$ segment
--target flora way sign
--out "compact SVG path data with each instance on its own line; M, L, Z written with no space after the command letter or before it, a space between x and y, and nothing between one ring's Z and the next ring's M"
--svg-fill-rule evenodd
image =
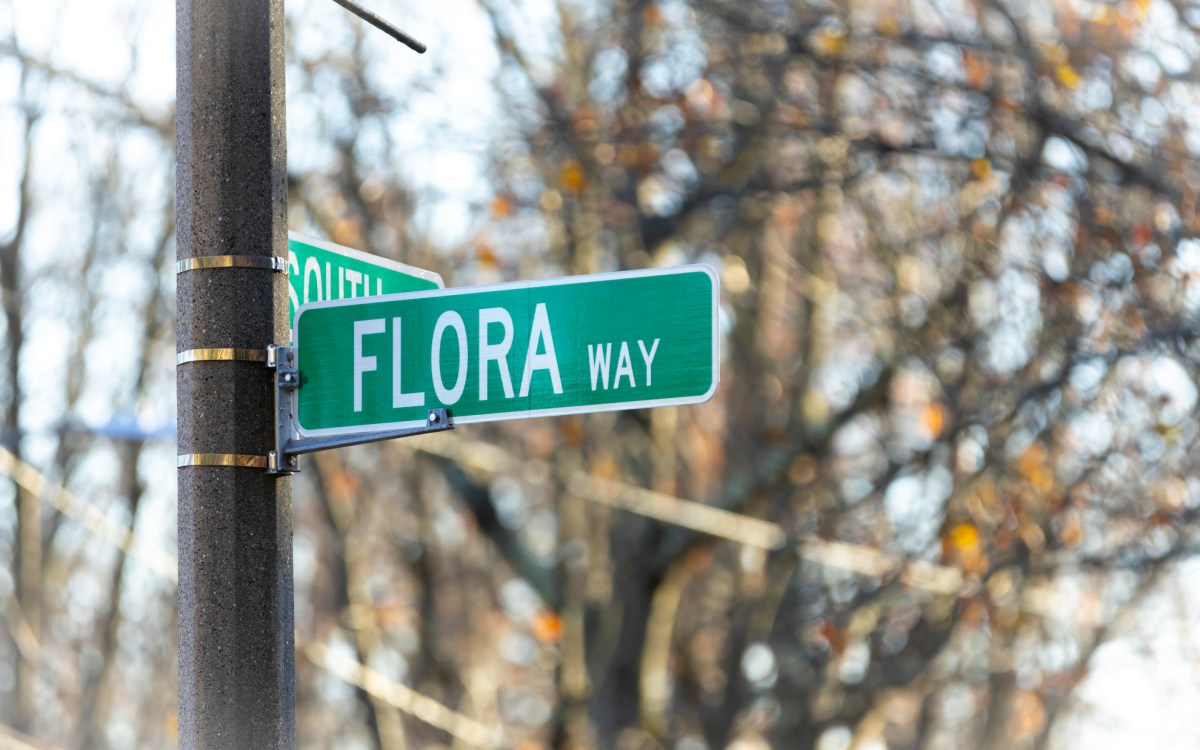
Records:
M297 432L302 436L333 435L415 427L424 423L429 409L446 407L456 424L694 403L709 400L718 386L718 281L707 264L673 268L615 273L304 304L295 317L296 356L300 379L295 412Z
M343 246L289 232L288 276L289 280L289 316L294 325L295 313L300 306L310 302L357 298L413 291L438 289L444 286L441 276L435 273Z

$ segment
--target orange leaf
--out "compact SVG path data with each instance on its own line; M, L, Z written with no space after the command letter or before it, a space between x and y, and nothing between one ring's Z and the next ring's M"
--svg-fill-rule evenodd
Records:
M598 119L595 110L589 106L582 106L573 113L572 118L573 124L576 131L583 133L594 131L598 125Z
M330 493L335 499L344 501L349 499L357 490L359 485L355 476L349 471L343 468L338 468L328 476L327 485Z
M1141 248L1150 243L1154 237L1154 230L1147 222L1142 222L1135 225L1131 232L1131 239L1134 247Z
M828 26L824 26L815 33L813 40L814 51L819 55L825 57L834 57L841 53L845 45L845 34L842 30Z
M500 218L508 216L511 211L511 202L504 196L496 196L491 202L489 208L490 213L495 217Z
M479 263L488 268L496 268L499 264L499 258L491 244L487 242L481 242L476 249L476 256Z
M823 640L828 646L834 655L839 655L843 652L846 645L845 633L837 627L836 623L831 620L822 620L815 628L813 633L814 639L819 643Z
M965 571L971 573L983 573L987 571L988 561L983 549L981 536L978 529L972 523L960 523L950 528L942 540L943 556L947 563L956 563Z
M577 416L570 416L558 420L560 427L560 432L562 439L566 445L576 447L582 444L586 436L582 419Z
M1055 74L1057 78L1062 84L1071 89L1076 89L1082 81L1082 77L1066 62L1058 64L1055 68Z
M1012 703L1008 725L1009 735L1022 740L1039 734L1046 723L1046 716L1042 701L1036 692L1024 691L1017 694Z
M1045 452L1040 443L1034 441L1023 451L1017 460L1017 469L1019 473L1027 479L1033 477L1040 468L1044 465L1046 458Z
M659 148L652 143L647 141L640 144L638 148L637 162L639 166L645 168L651 166L659 158Z
M980 536L978 531L974 525L969 523L964 523L953 526L947 536L948 541L955 549L962 550L977 550L980 542Z
M578 194L586 186L586 179L582 167L578 161L570 158L562 167L560 171L560 182L565 193Z
M331 235L334 242L344 245L353 245L358 241L360 234L358 222L352 219L345 218L337 221L332 230Z
M990 81L990 67L987 60L977 51L969 49L964 49L962 54L965 79L967 85L971 88L979 90L985 89Z
M686 568L693 573L699 573L708 569L711 565L715 557L712 545L698 545L687 553L683 561Z
M1048 493L1054 486L1054 472L1047 467L1042 467L1030 477L1030 482L1036 490L1042 493Z
M1025 449L1017 461L1017 470L1039 493L1045 493L1053 489L1055 479L1053 469L1047 464L1047 456L1041 444L1034 442Z
M892 15L887 15L880 19L877 26L879 33L883 36L891 38L899 37L903 31L902 25L899 19Z
M597 478L606 479L619 479L621 476L621 468L609 453L601 453L595 457L591 463L591 474Z
M1076 545L1082 540L1083 532L1078 520L1074 515L1068 516L1059 532L1060 539L1065 546L1072 547Z
M932 438L936 438L941 434L944 427L945 419L945 408L941 405L937 403L931 403L923 410L921 418L921 424L926 433Z
M537 640L543 643L557 643L563 637L563 625L562 618L555 612L548 610L543 610L534 617L531 626L532 633Z
M992 175L992 166L989 160L983 156L972 160L971 165L971 170L976 179L981 180L985 180Z

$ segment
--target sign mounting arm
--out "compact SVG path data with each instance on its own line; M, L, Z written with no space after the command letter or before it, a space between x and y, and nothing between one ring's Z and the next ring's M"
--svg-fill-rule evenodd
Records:
M274 345L267 348L267 366L275 369L274 397L275 401L275 450L270 452L267 472L273 474L290 474L299 472L297 456L301 454L397 438L444 431L454 429L453 422L446 408L435 408L428 411L426 424L422 426L388 431L375 431L318 438L296 438L293 429L293 394L300 384L299 372L296 366L295 353L292 346Z

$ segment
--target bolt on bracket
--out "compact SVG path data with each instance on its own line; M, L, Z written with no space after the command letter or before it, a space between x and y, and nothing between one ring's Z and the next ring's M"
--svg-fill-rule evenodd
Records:
M267 473L282 475L298 473L298 455L307 453L391 439L445 431L454 429L453 420L445 408L429 409L425 425L417 427L312 438L300 438L295 427L295 396L301 382L294 347L289 345L269 345L267 349L267 367L274 369L275 449L269 452Z

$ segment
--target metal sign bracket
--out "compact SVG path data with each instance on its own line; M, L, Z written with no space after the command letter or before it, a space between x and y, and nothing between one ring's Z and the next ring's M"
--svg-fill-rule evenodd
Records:
M295 394L301 383L294 347L287 345L269 345L267 349L267 367L274 369L275 449L269 452L266 473L281 475L299 473L298 456L302 454L390 439L439 432L454 429L453 421L445 408L429 409L425 426L386 431L377 431L313 438L299 438L294 427Z

